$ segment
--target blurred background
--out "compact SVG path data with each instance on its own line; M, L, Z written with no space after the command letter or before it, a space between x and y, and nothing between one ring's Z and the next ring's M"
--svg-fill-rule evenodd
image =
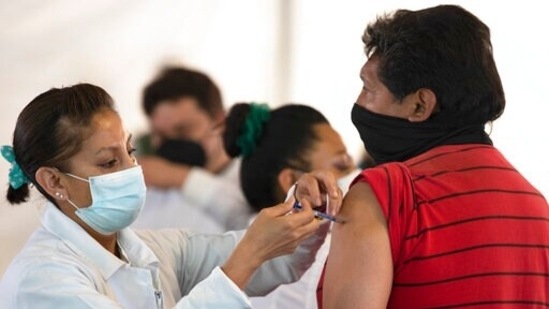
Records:
M350 111L361 87L358 71L365 60L361 37L366 24L380 14L399 8L418 9L443 3L429 0L386 0L382 1L330 0L161 0L157 1L131 0L108 1L40 0L0 1L0 145L10 145L17 116L23 107L37 95L53 87L67 86L80 82L89 82L101 86L113 96L128 129L136 135L148 129L141 106L141 91L164 64L180 64L204 71L216 81L222 90L226 108L238 101L264 102L274 106L289 102L309 104L323 112L342 136L350 152L358 160L363 145L350 120ZM514 165L545 195L549 197L549 165L546 160L548 152L543 132L549 132L547 88L549 66L546 13L541 2L531 0L495 2L494 1L453 1L466 8L483 20L491 29L495 57L506 93L507 105L504 115L488 129L495 144ZM2 249L19 248L37 220L38 210L34 207L10 207L4 199L9 165L0 159L0 242ZM2 258L8 259L0 253L0 275L3 270Z

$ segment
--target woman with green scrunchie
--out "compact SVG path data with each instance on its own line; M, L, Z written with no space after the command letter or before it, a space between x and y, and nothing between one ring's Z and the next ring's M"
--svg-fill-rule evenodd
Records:
M284 201L288 190L304 172L315 170L331 171L340 180L341 190L347 190L343 180L352 179L357 171L340 136L330 125L327 119L317 110L309 106L297 104L288 104L269 111L268 105L253 103L238 103L231 108L227 117L224 138L226 152L233 157L241 156L240 181L246 199L256 213L270 204ZM329 247L329 236L319 251L315 263L298 282L280 287L272 293L265 297L251 298L253 308L316 308L316 301L313 297L323 263ZM323 224L330 224L326 220Z

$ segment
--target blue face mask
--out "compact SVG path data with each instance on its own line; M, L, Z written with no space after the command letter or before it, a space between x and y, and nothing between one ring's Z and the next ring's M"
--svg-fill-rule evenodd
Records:
M76 208L76 215L84 222L94 230L103 235L109 235L129 226L133 223L141 211L144 205L146 193L146 188L143 174L141 166L136 166L118 172L97 176L90 177L86 179L70 174L66 174L72 177L89 183L92 199L92 203L89 207L83 208L78 207L68 198L68 202Z

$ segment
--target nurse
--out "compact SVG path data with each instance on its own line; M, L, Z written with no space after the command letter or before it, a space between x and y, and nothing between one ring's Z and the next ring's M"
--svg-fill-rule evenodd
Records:
M9 176L8 201L13 204L25 202L29 195L29 186L35 187L47 200L40 225L6 271L0 283L0 308L24 308L34 306L44 308L251 308L248 296L265 295L281 284L296 281L311 264L327 233L328 224L319 224L305 198L300 200L305 207L302 211L288 215L292 210L293 200L262 210L247 231L230 232L220 235L195 234L182 230L133 231L127 227L137 218L143 205L146 189L141 168L132 154L131 135L127 133L109 95L102 88L89 84L79 84L69 87L49 90L32 100L19 115L13 138L13 146L2 146L2 154L12 165ZM338 211L340 201L336 191L331 197L338 201L331 210L332 214ZM311 188L310 200L314 199L318 188Z

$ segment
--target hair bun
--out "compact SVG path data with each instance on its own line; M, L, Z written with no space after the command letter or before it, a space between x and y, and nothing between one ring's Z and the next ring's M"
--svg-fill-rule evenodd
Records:
M270 110L267 104L251 103L249 106L249 110L236 142L241 152L244 157L249 156L255 150L258 139L261 137L263 131L264 125L270 118Z
M241 102L233 105L230 109L225 122L225 130L223 135L224 147L228 155L234 158L242 155L246 156L252 153L263 130L265 124L270 118L270 109L266 104L246 103Z

